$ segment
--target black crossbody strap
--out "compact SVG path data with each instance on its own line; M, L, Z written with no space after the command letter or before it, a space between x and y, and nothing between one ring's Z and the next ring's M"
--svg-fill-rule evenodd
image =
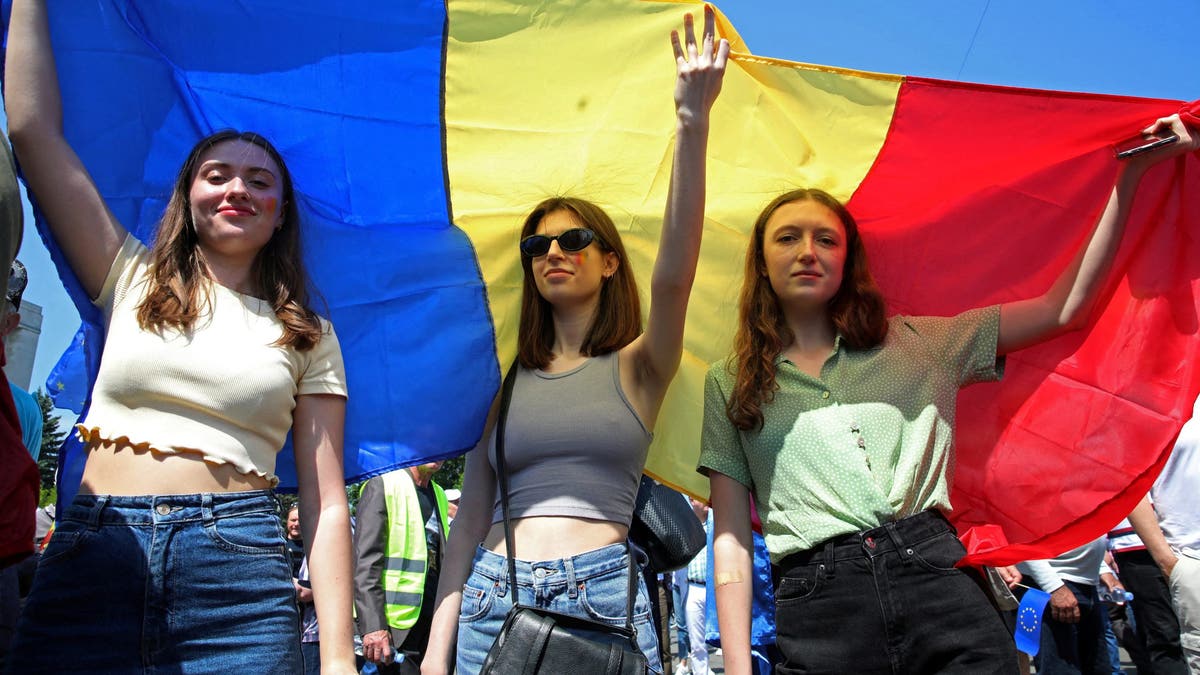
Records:
M513 603L517 604L515 561L512 548L512 532L509 514L508 481L508 474L505 461L504 444L506 421L513 390L518 364L515 360L506 373L502 387L500 405L496 425L496 461L505 534L509 587Z
M631 633L635 636L634 646L639 647L636 643L636 632L633 625L632 619L637 588L637 577L635 573L634 556L632 545L627 537L626 544L628 563L628 586L627 601L626 626Z
M509 586L514 607L517 603L516 566L512 547L513 537L509 514L508 477L504 452L504 444L506 421L516 377L518 362L514 361L506 373L502 386L500 404L496 424L496 463L505 535ZM635 633L632 619L635 601L637 585L634 561L634 551L626 539L628 563L628 583L626 627L631 633Z

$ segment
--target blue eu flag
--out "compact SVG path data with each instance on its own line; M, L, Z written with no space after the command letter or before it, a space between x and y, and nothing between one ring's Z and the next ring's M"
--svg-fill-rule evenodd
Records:
M1016 626L1014 633L1016 648L1030 656L1035 656L1039 650L1043 613L1050 596L1042 590L1030 588L1025 593L1018 608Z

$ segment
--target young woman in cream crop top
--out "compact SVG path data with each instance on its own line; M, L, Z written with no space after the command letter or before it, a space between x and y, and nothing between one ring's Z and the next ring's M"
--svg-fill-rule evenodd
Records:
M280 154L257 133L224 131L201 140L184 161L149 251L117 222L62 132L62 112L44 1L16 0L12 8L5 76L5 101L13 144L28 184L78 281L106 312L108 332L92 407L80 428L89 450L79 494L63 515L44 555L11 652L13 672L34 671L44 663L43 647L65 631L73 639L72 667L89 672L126 672L151 667L174 671L215 672L232 664L268 664L267 672L299 672L301 668L294 587L273 493L275 455L292 430L305 542L319 542L307 553L322 632L322 673L353 673L349 520L341 461L346 390L340 352L332 327L309 308L300 251L299 216L290 176ZM93 577L80 585L80 569Z
M534 382L539 377L589 380L588 392L563 394L627 402L602 406L617 412L623 436L645 434L622 450L623 484L609 487L615 494L635 491L652 429L667 388L680 363L686 306L696 270L704 218L705 186L703 180L710 110L721 88L729 43L716 39L714 14L706 7L702 40L698 44L690 15L685 19L684 44L672 34L678 72L675 90L677 125L670 191L652 281L648 319L644 331L634 278L616 226L599 206L575 197L555 197L539 203L524 221L519 248L524 277L518 344L520 373L507 423L520 431L522 448L511 433L506 438L506 456L518 462L548 442L551 434L579 429L574 441L603 431L605 422L589 415L579 400L544 400ZM574 614L623 623L627 591L625 542L633 505L625 499L618 513L611 506L571 503L573 479L568 468L574 462L580 475L603 458L578 454L606 452L599 444L564 441L548 472L527 466L517 482L518 488L552 480L513 522L513 550L517 563L517 599ZM514 593L498 593L498 571L504 567L503 523L492 523L498 480L488 453L491 431L468 456L463 494L443 566L429 646L422 664L422 673L477 674L513 600ZM640 646L655 673L661 668L654 631L650 630L645 588L635 601L634 620Z

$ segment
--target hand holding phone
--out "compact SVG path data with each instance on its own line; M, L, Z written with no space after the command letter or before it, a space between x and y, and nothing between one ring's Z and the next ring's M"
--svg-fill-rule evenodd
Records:
M1157 148L1177 142L1180 138L1168 127L1151 134L1141 134L1116 144L1114 148L1117 159L1125 159L1149 152Z

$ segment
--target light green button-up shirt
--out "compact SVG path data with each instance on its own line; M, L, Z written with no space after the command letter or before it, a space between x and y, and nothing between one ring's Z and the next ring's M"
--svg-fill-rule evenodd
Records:
M992 306L949 317L892 317L884 344L869 350L854 350L843 346L839 335L818 379L804 373L781 356L776 360L778 389L773 402L763 405L764 425L761 430L741 431L726 416L726 404L735 382L726 360L713 365L708 372L699 472L719 471L751 489L763 524L764 537L773 562L834 537L872 528L934 507L948 513L956 401L959 388L970 383L1000 379L1004 361L996 355L999 330L999 306Z

